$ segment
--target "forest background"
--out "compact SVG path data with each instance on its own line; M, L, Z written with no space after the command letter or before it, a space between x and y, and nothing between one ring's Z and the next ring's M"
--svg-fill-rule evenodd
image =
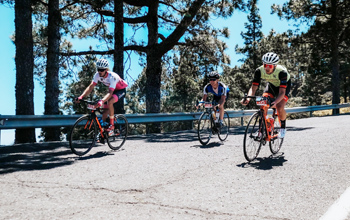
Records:
M261 56L268 51L274 51L280 55L281 63L287 67L292 76L293 84L289 106L312 105L324 104L330 101L335 104L340 102L341 98L347 102L349 94L349 37L349 1L267 1L252 0L248 1L203 0L187 1L140 1L136 0L120 1L22 1L18 3L2 0L0 8L4 17L6 36L1 35L3 48L1 58L5 65L5 74L1 74L1 86L2 102L7 104L1 114L63 114L84 113L83 109L72 105L72 101L89 83L95 71L94 61L101 57L108 58L112 69L128 81L129 86L123 108L128 113L178 112L193 111L194 102L201 97L203 87L207 82L206 73L216 69L222 74L222 79L231 89L229 108L240 109L239 101L251 84L253 72L261 63ZM36 141L35 129L18 129L14 138L19 143ZM42 139L46 141L62 139L64 131L54 128L42 130ZM156 125L147 129L148 132L159 132L168 128ZM9 36L15 30L19 40L15 44L9 43ZM93 98L100 97L104 92L102 87L97 90ZM2 131L2 145L5 137L11 140L11 136ZM15 84L15 96L11 95ZM11 23L14 15L16 23ZM14 63L15 50L17 55ZM13 78L4 78L5 75Z

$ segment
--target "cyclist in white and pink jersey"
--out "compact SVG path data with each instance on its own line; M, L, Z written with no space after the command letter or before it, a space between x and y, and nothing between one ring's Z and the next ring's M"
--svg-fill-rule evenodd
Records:
M77 103L86 96L91 93L98 82L102 82L105 85L109 87L109 93L104 96L95 106L96 108L102 106L104 103L104 108L109 110L103 112L102 120L105 121L109 113L110 125L106 130L109 132L114 130L114 104L118 102L118 100L125 96L125 89L128 85L119 75L109 70L109 66L108 61L104 59L101 59L96 62L97 72L94 76L93 80L89 86L85 90L82 95L77 98Z

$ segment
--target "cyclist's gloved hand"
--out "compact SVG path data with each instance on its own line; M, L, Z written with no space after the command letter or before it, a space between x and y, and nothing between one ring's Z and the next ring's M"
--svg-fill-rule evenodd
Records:
M98 101L95 105L95 108L98 108L103 105L103 101L102 100Z
M242 105L246 105L249 104L250 99L246 98L248 99L242 99L241 102Z
M80 97L75 98L75 102L78 103L84 98L82 96L78 96Z

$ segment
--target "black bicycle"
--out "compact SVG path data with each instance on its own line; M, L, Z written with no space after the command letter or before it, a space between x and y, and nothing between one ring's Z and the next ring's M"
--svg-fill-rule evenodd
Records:
M103 145L106 139L109 147L113 150L117 150L121 148L125 142L128 132L128 122L125 116L120 114L115 114L115 128L113 134L108 134L109 132L105 131L105 127L108 127L109 124L104 127L101 124L96 114L96 111L102 113L102 109L100 108L95 109L94 106L95 102L85 100L81 100L80 103L86 103L90 113L81 117L76 121L71 130L69 136L69 141L70 147L73 153L79 156L84 155L89 152L92 148L96 144L98 135L99 133L99 142Z
M201 144L204 145L208 144L213 134L218 134L219 139L222 141L226 140L228 136L229 132L230 124L228 112L224 111L224 116L223 121L221 125L220 124L216 122L219 116L218 111L217 114L214 110L215 103L202 101L198 103L200 103L204 104L205 111L202 113L199 119L198 124L198 137Z

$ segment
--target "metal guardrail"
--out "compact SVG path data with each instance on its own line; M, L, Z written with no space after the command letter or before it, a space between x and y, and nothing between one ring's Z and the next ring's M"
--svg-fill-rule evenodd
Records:
M0 130L5 129L30 128L57 127L67 127L72 126L77 119L83 115L0 115ZM155 122L162 122L185 121L189 121L198 120L202 112L193 112L191 113L161 113L139 114L126 114L127 119L130 124L143 124ZM291 108L286 108L286 112L289 113L311 112L322 110L337 109L341 108L350 107L350 102L345 104L326 105L316 106L299 107ZM227 111L230 118L241 118L245 116L249 116L256 112L256 108L255 110L247 110Z

